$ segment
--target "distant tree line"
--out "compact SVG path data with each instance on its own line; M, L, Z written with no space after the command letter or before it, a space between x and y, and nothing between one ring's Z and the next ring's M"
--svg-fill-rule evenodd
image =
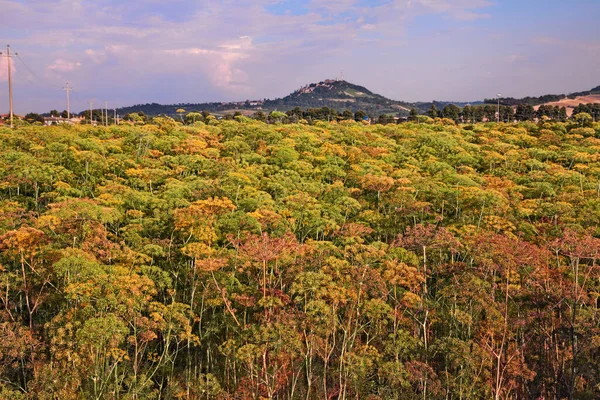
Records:
M522 121L532 121L536 119L547 119L555 121L565 121L567 118L567 112L565 107L541 105L536 111L532 105L526 104L520 104L515 108L511 106L503 105L498 106L489 104L471 106L467 105L461 109L453 104L446 105L442 110L438 110L434 104L425 114L431 118L445 118L460 122L469 122L473 123L487 121L496 121L497 117L496 115L499 110L499 120L503 122ZM411 113L411 118L414 118L414 113Z
M539 106L537 110L530 104L520 104L515 107L504 105L499 106L490 104L472 105L466 105L461 108L454 104L448 104L439 110L433 103L427 112L421 113L416 109L411 110L408 117L404 117L399 114L383 114L376 116L363 110L352 111L348 109L341 112L331 107L325 107L302 109L298 107L285 111L277 111L267 112L260 110L251 115L250 118L271 124L278 123L303 123L311 125L318 121L338 122L345 121L364 121L374 124L390 124L439 118L449 119L458 123L475 123L489 121L496 121L499 108L499 121L504 122L545 120L563 122L568 119L567 111L565 107L545 105ZM207 111L194 111L186 113L180 108L180 114L178 118L183 124L192 125L197 122L208 123L212 120L230 120L249 117L240 111L220 115L215 115ZM593 121L597 121L600 117L600 104L581 104L574 109L572 116L582 113L588 113ZM147 123L151 118L142 111L127 113L122 119L132 123ZM102 116L94 110L94 119L98 120ZM89 119L89 111L81 113L84 118Z
M433 102L427 112L421 114L417 108L411 109L408 117L390 113L379 115L362 110L353 111L349 109L340 111L328 106L303 109L298 107L285 111L277 111L267 112L260 110L251 115L251 118L268 123L305 123L310 125L318 121L366 121L372 124L390 124L439 118L449 119L459 123L475 123L487 121L496 121L498 106L494 104L466 105L462 108L454 104L448 104L439 109ZM537 110L530 104L519 104L515 107L501 104L499 108L499 120L503 122L544 120L559 121L565 122L568 118L566 107L540 105ZM240 111L216 116L207 110L186 112L181 108L175 111L179 114L178 120L187 125L191 125L197 122L208 123L212 120L233 120L245 115ZM577 105L572 112L572 118L579 114L587 113L592 121L600 121L600 104L589 103ZM29 113L23 119L32 124L43 124L45 116L49 116L67 118L67 111L52 110L45 114ZM136 124L144 124L150 121L151 117L142 111L126 113L120 120ZM90 123L90 111L86 110L77 115L83 118L82 124ZM101 121L103 117L101 110L92 110L92 121ZM109 124L115 123L113 116L109 115Z
M577 97L590 95L595 94L600 94L600 86L598 86L588 91L578 92L571 93L571 94L567 96L567 98L572 99L576 98Z
M511 106L526 105L530 105L535 106L546 103L551 102L555 102L561 100L567 96L564 94L550 94L537 97L533 97L529 96L519 99L511 97L499 98L500 102L505 105ZM497 104L498 99L484 99L484 103L489 104Z
M587 113L588 114L592 117L594 121L599 121L600 117L600 104L589 103L587 104L580 104L574 108L572 115L573 116L583 113Z
M52 109L49 113L45 113L41 114L32 112L28 113L24 116L25 121L32 124L38 123L39 124L44 124L44 117L53 117L68 118L68 113L66 109L61 112Z

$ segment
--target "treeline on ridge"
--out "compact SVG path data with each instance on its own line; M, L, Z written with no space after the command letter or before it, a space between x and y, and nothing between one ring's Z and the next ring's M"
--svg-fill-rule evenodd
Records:
M273 123L299 123L312 124L318 121L367 121L371 123L382 124L411 122L423 122L438 118L449 119L458 123L476 123L496 120L499 107L491 105L467 105L461 108L453 104L448 104L439 111L434 103L425 114L420 114L413 108L407 117L398 117L391 114L382 114L377 117L368 114L362 110L354 112L347 110L340 112L333 108L327 107L303 109L296 107L286 112L274 111L270 113L259 111L252 114L251 118L262 122ZM562 107L542 105L536 111L533 106L525 105L520 105L515 108L508 106L500 105L499 121L504 122L520 122L540 120L546 120L564 122L569 119L566 108ZM198 112L181 113L180 121L187 124L193 124L197 122L206 122L218 118L213 115L206 111ZM600 104L583 104L578 106L572 111L571 119L582 113L589 115L593 121L597 121L600 116ZM125 121L140 122L146 122L150 119L143 113L131 113L124 116ZM231 114L227 114L217 117L229 121L244 115L238 111ZM89 112L83 112L83 116L89 118Z

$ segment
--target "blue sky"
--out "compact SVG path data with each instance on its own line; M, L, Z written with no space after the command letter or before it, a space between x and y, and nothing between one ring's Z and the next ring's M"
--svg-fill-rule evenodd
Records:
M152 102L169 103L240 100L281 97L305 84L339 76L342 70L346 79L393 99L411 101L449 100L470 101L494 96L498 92L514 97L585 90L600 84L600 1L596 0L316 0L206 0L201 2L185 0L94 0L0 0L0 37L21 55L21 59L14 59L15 110L20 113L65 108L63 85L68 81L72 87L72 110L86 109L89 100L112 107ZM0 60L0 114L7 110L6 58Z

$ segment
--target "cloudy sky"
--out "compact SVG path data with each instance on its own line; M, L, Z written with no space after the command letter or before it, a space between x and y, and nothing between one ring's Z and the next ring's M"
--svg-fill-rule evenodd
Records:
M470 101L494 96L498 92L514 97L586 90L600 84L600 0L210 0L0 0L0 36L21 57L12 59L14 66L15 111L21 113L65 108L64 84L68 81L72 88L72 110L83 110L89 100L112 107L152 102L169 103L240 100L282 97L305 84L339 76L342 71L345 79L397 100L416 101L445 100ZM8 109L6 57L0 60L0 114Z

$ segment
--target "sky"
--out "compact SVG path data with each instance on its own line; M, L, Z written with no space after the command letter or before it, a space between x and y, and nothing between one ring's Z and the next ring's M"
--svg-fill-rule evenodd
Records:
M283 97L305 84L340 77L392 99L408 101L472 101L493 97L498 93L512 97L581 91L600 85L600 0L203 0L0 0L0 46L7 44L20 56L12 58L15 113L43 112L66 109L65 82L71 86L71 111L88 109L90 99L96 107L107 102L109 108L154 102L163 104L272 98ZM0 115L8 111L7 57L0 59Z

